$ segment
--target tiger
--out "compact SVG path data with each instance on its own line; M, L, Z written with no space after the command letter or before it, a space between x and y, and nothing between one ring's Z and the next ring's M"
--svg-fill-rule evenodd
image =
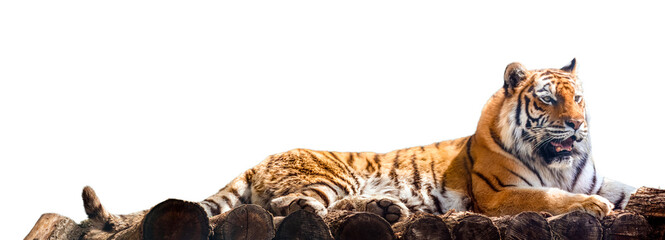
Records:
M574 58L569 64L561 68L527 70L522 64L515 62L505 67L503 86L492 95L483 108L474 134L465 137L383 153L365 152L343 152L296 149L269 156L257 165L243 172L215 194L198 203L210 217L229 211L242 204L258 204L276 216L285 216L302 209L323 217L333 209L375 213L392 224L403 220L410 215L419 212L442 214L452 211L469 211L492 216L513 215L525 211L547 212L556 215L579 210L601 218L613 210L624 208L635 188L602 176L597 172L591 153L586 106L581 83L576 74L577 63ZM84 190L84 206L89 217L104 221L123 219L107 212L87 186Z

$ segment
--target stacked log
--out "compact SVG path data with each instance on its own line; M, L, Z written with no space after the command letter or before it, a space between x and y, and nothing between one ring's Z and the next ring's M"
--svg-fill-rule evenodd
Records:
M380 216L365 212L332 211L324 218L304 210L297 211L285 217L273 217L271 213L256 205L242 205L228 212L209 218L197 203L172 199L162 202L148 211L136 213L132 219L121 224L110 222L102 224L85 222L78 224L68 218L55 214L44 214L37 222L32 230L25 239L77 239L86 240L119 239L139 240L146 239L294 239L401 239L405 240L422 239L593 239L601 240L620 239L662 239L665 232L665 190L642 188L631 198L625 211L614 212L602 219L598 219L591 215L583 212L575 212L554 216L545 213L525 212L513 216L491 217L469 212L449 212L443 215L434 215L426 213L411 214L406 220L391 225Z
M635 193L631 195L630 199L626 207L626 211L632 211L640 214L645 217L648 222L653 228L653 229L649 237L651 239L665 239L665 189L657 189L644 187L640 187Z

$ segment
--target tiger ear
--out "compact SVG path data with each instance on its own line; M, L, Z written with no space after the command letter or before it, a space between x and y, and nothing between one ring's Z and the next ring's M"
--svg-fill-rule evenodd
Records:
M515 87L516 87L526 78L526 74L527 70L522 64L515 62L508 65L505 70L504 75L504 88L507 93L512 93Z
M571 62L567 65L561 68L560 70L562 70L566 72L573 73L573 74L575 73L577 64L576 65L576 60L574 57Z

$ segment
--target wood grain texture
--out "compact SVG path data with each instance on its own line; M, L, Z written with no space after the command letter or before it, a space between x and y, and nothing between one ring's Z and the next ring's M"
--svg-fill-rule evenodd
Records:
M578 211L577 211L555 216L548 219L548 221L552 231L553 239L572 240L600 240L602 237L602 227L598 219L587 213Z
M626 210L636 212L646 217L654 217L665 218L665 189L657 189L653 188L641 187L633 194L631 196L628 203L627 202Z
M402 222L396 223L393 227L394 230L399 239L408 240L421 239L444 240L448 240L452 239L451 233L443 220L437 216L427 213L417 213L410 216Z
M282 220L277 231L274 240L302 240L306 239L317 240L332 240L333 238L328 227L325 223L322 218L315 214L304 210L299 210L290 214Z
M494 239L498 240L500 237L499 231L490 218L482 215L477 214L473 214L464 217L458 221L458 223L453 229L452 235L454 236L454 239L488 239L486 240Z
M251 204L242 205L228 212L210 218L210 222L213 227L213 240L269 240L273 238L275 234L275 230L273 220L273 216L265 209L257 205Z
M39 239L65 239L70 240L78 239L83 233L83 229L76 224L73 220L63 216L53 213L46 213L41 216L28 234L24 239L28 240Z

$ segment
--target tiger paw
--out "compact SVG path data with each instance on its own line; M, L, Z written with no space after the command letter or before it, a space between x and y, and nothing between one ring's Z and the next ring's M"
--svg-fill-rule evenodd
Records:
M277 198L273 199L270 204L273 211L275 214L286 216L294 212L302 209L316 214L320 216L325 216L328 212L326 208L322 203L315 199L311 197L301 196L284 196Z
M615 207L609 200L601 196L597 195L590 195L585 198L582 202L571 205L571 210L581 210L590 214L598 218L602 218L611 212L610 211Z
M407 207L400 200L386 196L348 196L332 204L329 208L336 210L342 210L353 211L368 212L376 214L380 216L392 224L406 218L409 212Z
M408 209L401 201L390 198L378 198L376 199L371 199L366 202L365 211L369 212L374 213L382 217L392 224L402 220L408 216Z

